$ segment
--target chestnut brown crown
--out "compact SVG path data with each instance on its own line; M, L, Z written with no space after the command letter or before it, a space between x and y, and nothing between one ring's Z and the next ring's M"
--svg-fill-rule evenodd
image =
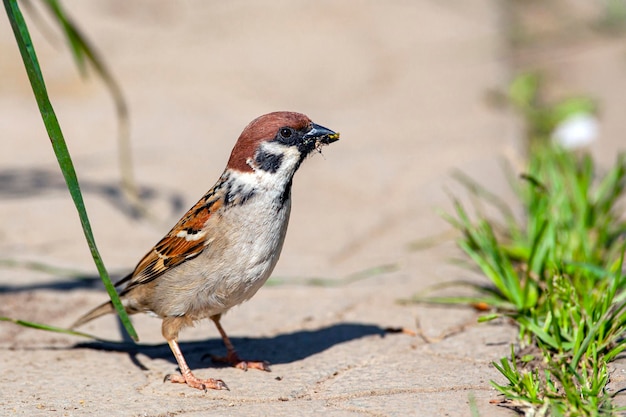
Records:
M227 168L244 172L253 170L248 161L254 159L263 142L279 141L286 146L295 146L300 150L303 159L313 148L316 140L326 144L336 141L339 135L332 131L314 123L304 114L294 112L280 111L260 116L248 124L242 132L231 153L228 163ZM290 140L284 139L290 136Z

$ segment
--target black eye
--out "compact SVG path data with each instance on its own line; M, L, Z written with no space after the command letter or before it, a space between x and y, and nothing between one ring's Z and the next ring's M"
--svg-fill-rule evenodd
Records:
M289 128L281 128L280 131L280 135L284 138L288 138L292 136L293 132L293 130Z

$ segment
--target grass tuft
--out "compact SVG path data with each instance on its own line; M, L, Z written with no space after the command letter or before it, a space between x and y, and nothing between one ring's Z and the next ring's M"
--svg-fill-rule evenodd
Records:
M550 135L559 123L576 113L594 109L591 99L578 98L551 105L541 102L539 95L539 78L524 74L511 87L511 101L526 121L530 150L527 168L514 187L524 213L523 218L515 220L511 215L514 211L467 179L462 180L475 200L486 202L497 208L504 222L489 218L477 207L472 213L458 201L454 201L454 213L444 216L461 234L458 245L490 282L491 287L477 287L477 296L452 298L414 297L413 301L479 304L490 306L481 321L507 316L520 328L518 349L511 348L511 355L493 364L506 380L506 384L491 383L507 398L507 404L530 415L579 416L611 415L616 412L606 388L609 380L608 364L626 349L626 299L624 265L626 226L620 205L626 184L626 157L619 154L613 167L601 174L590 155L582 151L567 150L554 143Z

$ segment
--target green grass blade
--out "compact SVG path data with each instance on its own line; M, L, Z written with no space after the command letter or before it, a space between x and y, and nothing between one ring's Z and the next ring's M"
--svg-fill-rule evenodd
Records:
M122 180L122 187L126 197L136 210L146 215L147 209L142 205L134 178L132 165L130 141L129 116L128 108L120 86L96 50L68 16L58 0L45 0L46 5L65 34L69 45L81 74L86 75L86 62L90 63L98 76L102 79L111 94L115 106L118 123L118 149L120 169Z
M133 340L138 340L137 335L111 282L96 245L87 214L74 167L57 119L49 99L44 81L31 39L27 27L16 0L3 0L4 5L18 45L36 100L53 148L72 198L76 207L87 242L98 271L110 297L128 333Z
M86 333L64 328L33 322L1 316L0 317L0 321L10 322L24 327L34 328L35 329L65 334L87 338L102 341L106 341L93 335Z
M67 18L61 7L61 6L57 0L45 0L45 3L55 17L58 22L62 27L68 40L69 45L77 65L82 75L86 74L85 58L85 54L80 34L76 31L74 26Z
M20 326L46 331L91 339L100 342L105 343L109 345L122 347L133 346L137 346L134 344L123 341L122 342L118 341L101 338L91 334L70 329L34 322L24 320L16 319L10 317L0 316L0 321L12 323Z
M527 317L521 316L517 318L517 319L520 324L524 326L532 332L536 336L544 342L553 348L558 349L560 345L556 338L551 335L551 333L545 330Z

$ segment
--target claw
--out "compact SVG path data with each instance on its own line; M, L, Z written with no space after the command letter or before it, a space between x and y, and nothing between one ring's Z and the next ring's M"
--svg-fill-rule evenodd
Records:
M175 374L167 374L164 378L164 382L169 381L173 383L183 383L193 388L199 389L207 392L208 389L221 390L230 390L223 380L209 378L204 380L196 378L192 373L186 376Z
M242 360L234 365L234 367L246 371L249 369L256 369L268 372L271 372L270 364L266 361L250 361Z
M222 380L212 379L201 380L194 376L186 362L178 344L176 338L166 338L178 363L181 374L169 374L165 376L164 381L169 381L173 383L183 383L191 387L205 391L208 389L224 390L229 390L226 384ZM167 317L164 321L164 326L166 322Z
M213 362L223 364L229 364L236 368L246 371L249 369L256 369L268 372L271 372L270 366L269 362L265 361L256 361L244 360L240 358L236 353L230 353L226 356L209 355Z
M215 389L226 390L230 391L230 390L226 384L221 380L216 380L216 382L218 386L219 387Z
M246 371L249 369L256 369L270 372L271 370L267 361L253 361L243 360L240 358L235 350L233 345L221 325L220 320L221 314L216 315L211 317L215 324L221 336L227 351L227 355L224 357L209 355L214 362L229 364L239 369ZM337 136L332 138L336 140L339 135L329 130L330 134Z

